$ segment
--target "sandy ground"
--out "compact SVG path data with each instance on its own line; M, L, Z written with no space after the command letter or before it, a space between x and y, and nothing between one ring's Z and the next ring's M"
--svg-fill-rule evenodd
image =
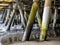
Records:
M60 45L60 41L51 41L39 42L31 41L27 41L29 42L17 42L9 45Z
M60 38L56 38L58 39L51 39L47 41L42 42L36 41L32 41L20 42L16 42L9 45L60 45Z

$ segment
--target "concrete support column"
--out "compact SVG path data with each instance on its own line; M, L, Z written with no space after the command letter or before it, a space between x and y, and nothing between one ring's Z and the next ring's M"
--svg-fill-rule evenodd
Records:
M50 12L51 4L52 0L45 0L44 10L42 20L42 25L40 35L40 40L43 41L46 39L46 35L48 27L49 22Z
M31 32L32 27L35 19L36 13L38 9L39 5L39 0L34 0L30 13L27 24L24 34L22 40L23 41L29 40L29 39Z

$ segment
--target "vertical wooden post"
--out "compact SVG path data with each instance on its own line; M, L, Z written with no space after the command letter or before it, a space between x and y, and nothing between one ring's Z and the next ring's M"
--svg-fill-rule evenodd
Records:
M10 12L10 8L11 6L8 7L9 9L7 9L7 14L6 18L5 25L7 25L9 18Z
M57 7L55 7L54 17L53 22L53 30L56 24L57 16Z
M39 26L41 29L42 21L38 11L37 12L36 14Z
M23 12L22 9L21 5L22 6L19 0L15 0L16 3L18 7L21 18L21 23L25 29L26 24L25 23ZM22 4L23 4L23 3L22 2Z
M22 41L30 40L29 39L30 35L32 26L33 26L34 21L36 14L37 11L39 6L39 0L34 0L31 10L28 20L26 28L23 36Z
M53 28L52 26L54 37L56 37L56 33L54 29L55 29L57 17L57 7L55 7L54 13L53 24Z
M3 23L5 23L6 14L6 10L3 10L3 16L4 14L3 19Z
M24 17L22 10L22 9L18 2L17 1L19 11L21 16L21 23L24 27L24 29L26 25L25 22L23 15Z
M13 7L13 9L11 13L11 18L10 18L8 23L7 26L6 30L9 31L10 29L11 24L15 15L14 16L16 7L17 4L14 4Z
M50 11L51 5L52 0L45 0L44 10L42 20L42 24L40 36L40 40L43 41L46 39L46 35L48 27L49 19L50 15Z
M26 5L24 5L24 15L25 21L27 24L27 16L26 9Z

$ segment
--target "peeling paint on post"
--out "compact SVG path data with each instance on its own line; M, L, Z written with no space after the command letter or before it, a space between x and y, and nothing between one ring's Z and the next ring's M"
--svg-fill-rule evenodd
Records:
M39 0L35 0L33 3L30 14L28 20L26 28L23 36L22 41L30 40L29 39L31 31L31 29L33 25L35 19L36 13L38 9L39 5Z
M46 40L46 35L48 27L49 19L50 15L50 11L51 5L52 0L45 0L45 4L44 9L42 20L42 25L40 35L40 41L42 41Z

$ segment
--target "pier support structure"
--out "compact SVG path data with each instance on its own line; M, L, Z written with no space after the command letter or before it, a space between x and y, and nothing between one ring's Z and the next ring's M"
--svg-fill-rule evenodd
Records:
M42 20L42 25L40 35L40 40L42 41L46 40L46 35L47 37L46 33L47 35L48 25L49 23L50 11L52 0L45 0L44 9Z
M41 0L34 0L34 1L32 5L31 11L29 16L26 28L23 36L22 41L24 41L29 40L29 39L31 32L32 27L35 19L36 13L37 12L39 5L39 1Z

